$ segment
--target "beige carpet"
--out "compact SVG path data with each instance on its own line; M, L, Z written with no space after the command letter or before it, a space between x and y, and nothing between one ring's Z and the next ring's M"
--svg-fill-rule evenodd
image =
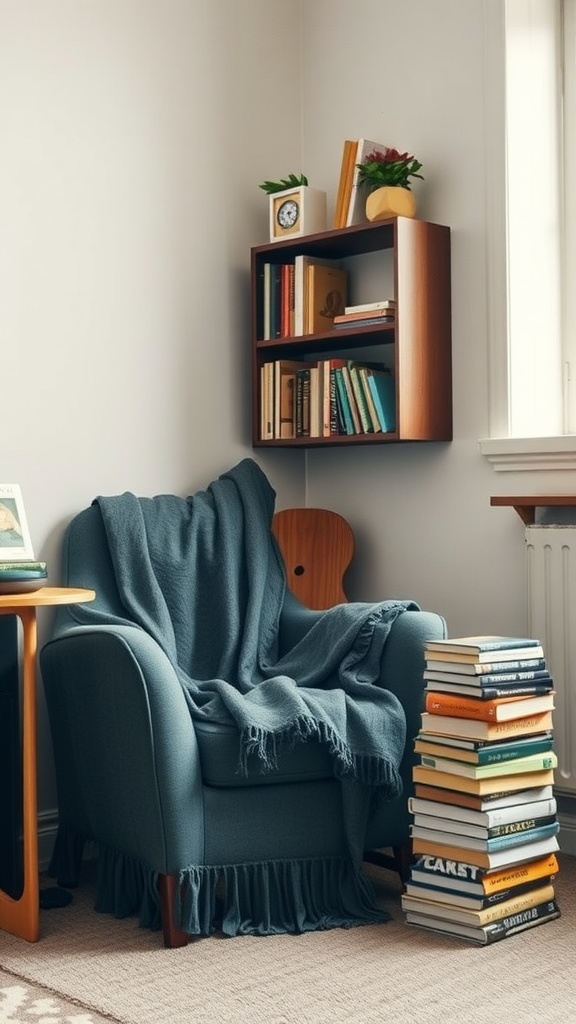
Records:
M134 919L116 921L91 910L91 888L77 890L73 903L65 909L42 911L42 939L34 946L0 932L0 1024L68 1024L102 1024L103 1018L129 1024L331 1024L485 1024L494 1019L513 1024L569 1024L576 1021L576 858L563 857L556 887L562 918L485 948L406 926L399 902L399 887L393 874L377 871L379 892L395 920L383 925L294 936L201 939L180 950L164 950L160 934L139 929Z
M109 1024L111 1018L102 1016L53 993L15 977L0 969L0 1024Z

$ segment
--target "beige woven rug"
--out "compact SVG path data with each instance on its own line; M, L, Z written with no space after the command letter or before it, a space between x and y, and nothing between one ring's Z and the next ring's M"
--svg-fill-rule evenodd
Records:
M34 946L0 932L0 1024L102 1024L104 1020L133 1024L331 1024L483 1024L496 1019L511 1024L569 1024L576 1021L576 858L563 857L556 887L562 918L485 948L406 926L399 902L400 889L392 873L376 871L380 895L395 919L382 925L293 936L201 939L180 950L164 950L160 934L141 930L134 919L116 921L91 910L92 890L87 886L77 891L70 907L41 912L42 940Z

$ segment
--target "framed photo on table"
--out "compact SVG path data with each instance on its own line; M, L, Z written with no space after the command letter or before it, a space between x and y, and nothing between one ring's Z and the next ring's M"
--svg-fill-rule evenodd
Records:
M34 553L27 522L22 494L20 486L16 484L0 484L0 563L34 559Z

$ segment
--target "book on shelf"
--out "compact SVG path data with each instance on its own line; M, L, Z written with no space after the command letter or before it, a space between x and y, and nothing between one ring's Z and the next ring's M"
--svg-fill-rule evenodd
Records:
M320 360L308 364L310 372L309 399L309 425L311 437L329 437L331 433L331 401L330 378L330 360Z
M348 366L348 372L361 423L361 432L366 433L375 433L375 428L372 419L367 399L361 379L358 365L351 361ZM380 431L379 421L377 430Z
M346 398L347 406L350 412L354 429L351 433L358 434L363 433L363 425L351 377L349 364L347 360L338 372L341 374L346 394Z
M482 945L487 945L558 918L561 912L557 902L553 899L537 906L518 912L500 920L483 926L474 926L440 919L427 914L416 913L411 911L406 913L406 923L458 938L464 938Z
M407 895L426 899L452 906L477 910L481 910L501 904L512 898L532 891L545 885L552 885L556 875L548 875L536 880L522 883L487 894L468 894L457 888L453 889L443 886L411 879L405 883L404 891Z
M328 387L329 419L330 427L329 431L330 435L346 434L346 428L340 406L340 399L338 394L339 386L337 379L337 371L347 364L345 359L338 357L333 357L325 360L325 370L324 385ZM324 399L326 403L326 393Z
M483 811L491 810L550 799L553 795L553 788L551 784L530 786L523 790L509 790L493 793L475 794L442 786L438 787L431 783L417 783L414 787L414 793L417 798L446 803L451 806Z
M479 854L484 854L488 857L493 854L516 849L527 844L543 842L555 837L558 833L560 827L558 822L555 818L552 822L534 827L523 832L509 833L504 835L492 837L484 837L472 835L463 829L451 833L439 827L431 828L425 825L415 824L411 825L411 835L414 841L426 841L431 844L447 845L460 851L460 858L474 858ZM479 862L473 861L486 868L491 867L491 861Z
M264 362L260 368L260 435L262 440L270 440L274 438L274 379L273 374L275 365L271 362Z
M262 262L258 267L256 271L255 290L256 294L254 314L255 320L255 331L257 340L265 340L264 321L264 310L266 289L265 288L265 273L266 263Z
M430 915L441 920L482 926L536 906L554 899L555 895L554 885L549 883L512 896L508 900L493 904L482 909L457 906L421 896L403 893L401 897L401 905L403 910Z
M340 229L346 226L346 220L357 148L357 140L345 140L343 147L338 188L335 206L333 225L334 229Z
M263 340L271 340L270 315L270 296L271 268L272 264L269 262L264 262L262 269L262 336Z
M427 659L425 672L443 672L471 676L473 681L477 676L481 679L484 675L493 675L503 673L538 671L544 671L548 672L546 660L542 657L521 659L513 661L499 661L482 663L478 662L446 661L439 658Z
M334 329L339 330L348 330L356 328L387 325L395 323L395 316L387 314L385 315L373 315L369 318L348 317L343 320L335 320L333 324Z
M479 779L473 779L417 764L413 769L413 776L414 782L480 795L499 792L510 792L517 790L529 788L533 786L554 784L554 769L540 769L533 772L526 772L508 775L500 775Z
M498 741L494 743L474 743L473 747L468 749L453 745L446 741L451 738L439 736L429 736L423 733L418 734L414 743L414 751L418 754L452 759L472 765L487 765L496 764L547 752L553 750L553 739L552 732L548 731L512 741Z
M383 364L362 363L361 375L370 390L381 428L383 432L393 432L396 428L396 414L395 381L388 368Z
M358 165L364 161L375 150L385 153L388 147L380 143L365 139L358 139L354 159L352 177L346 213L345 225L349 226L367 221L366 220L365 208L366 204L367 192L360 184Z
M295 308L294 303L295 299L294 288L294 263L281 264L281 337L286 338L294 335L295 317Z
M320 388L320 378L321 368L319 363L312 363L310 367L309 428L311 437L321 437L323 434L323 427Z
M480 673L470 673L467 668L463 671L454 671L439 669L435 667L425 669L423 675L425 681L440 681L452 684L460 684L468 686L472 686L476 689L493 686L502 686L510 684L548 682L552 678L547 667L543 666L542 668L514 671L503 671Z
M305 437L310 436L310 364L307 364L305 367L296 371L295 382L295 437Z
M492 870L520 863L525 860L531 860L559 851L557 836L553 835L540 840L534 840L523 844L511 845L503 849L489 851L472 849L437 840L431 840L415 836L412 841L413 854L428 854L439 857L457 860L465 859L469 863L488 870Z
M365 321L369 322L390 319L395 320L395 310L391 307L386 307L381 309L362 310L355 312L342 312L334 317L334 324L346 324L351 322L358 323Z
M344 268L320 262L312 262L306 267L307 279L305 287L305 326L304 333L309 334L322 333L331 329L335 318L342 313L346 299L347 281L347 272Z
M521 803L488 810L475 810L434 800L409 797L409 812L416 817L422 815L429 819L437 819L462 825L471 825L489 830L496 829L505 829L520 822L533 821L550 817L556 814L557 802L554 797L528 803Z
M360 388L364 397L368 413L372 426L373 432L378 433L383 431L383 425L380 419L369 383L368 378L368 367L361 363L354 361L350 361L351 372L357 373Z
M551 750L542 753L529 755L522 757L485 764L472 764L454 759L423 753L419 756L423 766L473 779L480 779L556 768L558 764L557 755Z
M519 735L527 735L553 729L551 710L531 716L514 718L503 722L498 722L430 712L422 712L422 718L421 731L426 733L441 734L464 737L478 740L494 741Z
M483 700L477 697L458 696L456 694L425 690L425 709L428 713L494 722L504 722L554 710L555 690L536 696L514 696Z
M500 662L518 661L522 659L544 659L544 654L542 646L533 645L520 648L499 648L489 649L472 654L464 649L460 651L443 650L430 647L425 649L425 657L428 667L433 667L429 662L446 661L458 664L475 664L492 663L496 660Z
M261 275L262 283L262 297L260 307L257 316L257 326L258 336L265 340L272 340L293 335L294 317L294 264L284 264L265 262L262 267Z
M364 303L349 305L345 305L343 313L347 315L361 313L361 314L374 312L380 310L391 310L395 312L397 304L395 299L386 299L384 300L378 300Z
M295 437L295 411L296 375L298 371L309 368L310 364L302 361L283 359L273 361L273 391L274 399L273 410L274 438L289 439Z
M282 264L272 263L270 269L270 300L269 304L270 314L270 318L269 335L270 339L280 338L282 334L281 317L281 282Z
M343 377L344 366L333 368L336 390L336 399L338 418L341 428L339 432L348 435L353 435L356 431L351 409L348 398L344 376Z
M436 885L452 891L482 897L512 889L519 885L527 885L544 884L544 879L552 879L558 874L559 866L555 852L520 863L516 863L493 871L488 871L462 860L426 854L420 856L411 867L411 882L420 882L424 885Z
M307 324L309 303L308 302L308 286L309 280L308 269L312 264L339 269L343 266L340 259L331 260L302 253L296 255L294 261L294 336L304 336L307 332Z
M318 362L319 369L318 382L321 428L321 436L326 437L330 437L332 432L332 418L333 412L332 408L333 400L331 382L330 359L323 359Z
M534 638L514 637L495 635L481 635L468 637L448 638L446 640L428 641L425 647L425 653L434 652L463 653L472 657L494 652L540 648L540 641Z
M554 683L551 676L538 680L507 683L500 685L469 686L462 683L453 683L435 679L429 679L427 689L432 691L450 693L482 700L492 700L509 696L538 696L548 693L553 690Z

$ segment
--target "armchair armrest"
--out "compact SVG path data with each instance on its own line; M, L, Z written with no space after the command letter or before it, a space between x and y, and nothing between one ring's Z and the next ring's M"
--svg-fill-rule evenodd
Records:
M406 746L399 770L403 784L403 794L390 804L383 804L369 823L366 838L366 850L375 850L385 845L400 848L409 842L409 827L412 820L408 810L408 800L413 792L412 769L417 758L414 752L414 739L419 730L424 703L425 682L423 676L425 665L424 649L428 640L443 639L448 635L445 619L437 613L425 611L409 611L399 616L394 623L386 644L382 661L381 683L398 697L403 707L406 718Z
M203 853L203 810L200 763L195 732L182 687L167 657L151 637L134 626L75 626L46 644L41 651L40 662L53 738L61 823L88 838L94 835L114 849L137 857L154 870L169 874L185 864L200 861Z
M403 705L407 716L407 735L412 741L421 723L419 716L423 708L423 692L424 648L428 640L445 638L447 634L446 621L438 613L426 611L406 611L395 620L384 648L380 677L380 684L393 692ZM286 653L299 642L325 613L305 607L291 592L287 590L281 614L279 631L281 654Z
M383 651L379 683L396 695L402 705L406 718L406 745L400 768L403 785L403 794L394 801L381 805L369 822L366 840L366 850L372 850L386 845L400 847L408 842L410 819L408 808L408 798L413 793L412 768L415 760L413 741L420 727L424 700L424 690L425 646L428 640L445 638L447 634L446 622L440 614L426 611L405 611L394 621ZM281 616L280 635L282 651L287 651L306 635L323 612L307 609L288 591Z

